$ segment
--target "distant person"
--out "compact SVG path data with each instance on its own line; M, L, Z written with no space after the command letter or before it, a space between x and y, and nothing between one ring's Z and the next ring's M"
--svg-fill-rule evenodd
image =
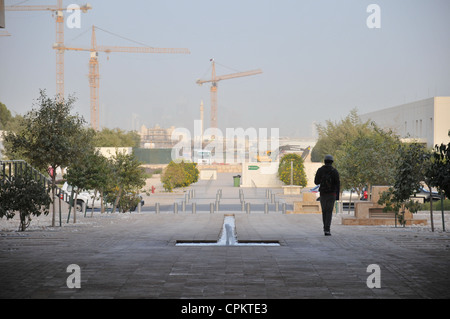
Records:
M339 200L340 188L340 180L338 171L331 165L334 161L333 156L327 154L324 159L324 165L317 170L314 181L316 185L320 185L319 189L320 195L320 200L322 211L323 224L323 228L325 236L330 236L331 234L330 229L332 218L333 209L335 204L335 200Z

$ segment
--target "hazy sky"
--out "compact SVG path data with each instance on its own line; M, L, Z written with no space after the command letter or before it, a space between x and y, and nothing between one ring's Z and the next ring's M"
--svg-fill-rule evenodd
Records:
M210 84L198 86L195 80L211 78L211 58L216 59L218 75L261 68L263 74L220 81L218 91L218 128L279 128L282 136L312 136L314 122L319 123L344 118L352 108L357 108L360 114L433 96L450 96L450 0L176 0L90 0L93 10L81 15L81 28L65 28L65 46L90 47L91 27L95 25L110 32L97 31L98 45L139 46L138 42L154 47L190 49L191 55L114 53L100 53L100 122L102 126L130 130L143 124L192 128L194 119L200 119L199 102L204 100L206 125L209 126ZM26 114L43 88L53 97L56 92L56 58L52 45L55 41L55 20L51 12L16 12L6 11L6 30L13 36L0 38L0 99L13 113ZM89 122L90 114L88 72L89 52L65 51L65 94L74 94L78 99L74 108ZM366 23L369 4L377 4L381 9L381 29L369 29ZM25 5L56 4L56 0L5 0L6 5ZM86 1L65 0L64 5L75 4L82 5Z

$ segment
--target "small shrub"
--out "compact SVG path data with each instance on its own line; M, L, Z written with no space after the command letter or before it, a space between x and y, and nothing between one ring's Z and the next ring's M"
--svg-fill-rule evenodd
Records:
M171 192L174 188L185 187L189 186L189 185L198 181L199 172L197 168L195 163L186 163L182 162L178 163L171 161L161 175L161 181L165 190Z

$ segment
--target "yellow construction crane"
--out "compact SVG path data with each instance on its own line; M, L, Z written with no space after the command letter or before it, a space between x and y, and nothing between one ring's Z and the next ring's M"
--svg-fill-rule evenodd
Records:
M104 52L108 53L113 52L140 53L162 53L185 54L190 54L189 50L185 48L165 48L143 47L106 46L98 46L96 40L95 26L92 26L91 48L82 48L66 47L64 44L60 45L55 45L54 49L61 51L67 50L78 51L90 51L89 72L90 96L90 105L91 127L95 130L99 130L99 71L98 52Z
M64 45L64 13L63 11L68 9L63 7L63 0L57 0L56 5L36 5L14 6L5 6L5 10L10 11L49 11L56 12L56 41L54 46L60 47ZM64 99L64 50L56 50L56 94L59 99ZM78 9L85 13L92 8L90 4L86 4ZM75 10L73 7L71 10Z
M197 80L196 83L200 85L208 82L212 83L210 91L211 95L211 106L210 123L210 127L215 129L218 128L217 113L217 82L224 80L240 77L249 76L258 74L262 73L261 69L235 73L226 75L216 76L215 67L215 63L214 59L211 59L212 65L212 75L211 79L207 80Z

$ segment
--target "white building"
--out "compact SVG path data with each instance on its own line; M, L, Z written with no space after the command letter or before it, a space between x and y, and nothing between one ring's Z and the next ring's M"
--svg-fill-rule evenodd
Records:
M429 147L434 147L434 145L443 143L447 145L450 141L449 132L450 134L450 97L435 97L388 108L373 112L360 115L361 120L364 122L368 120L374 121L381 128L391 129L402 138L406 140L411 139L416 140L425 144Z

